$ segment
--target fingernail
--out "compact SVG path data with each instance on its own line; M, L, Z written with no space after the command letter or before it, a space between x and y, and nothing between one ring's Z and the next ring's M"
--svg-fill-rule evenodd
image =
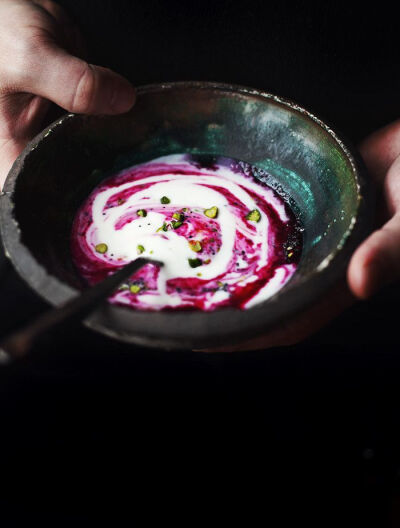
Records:
M128 83L118 84L114 86L110 103L111 108L114 112L119 113L123 113L129 111L135 103L136 97L135 89Z

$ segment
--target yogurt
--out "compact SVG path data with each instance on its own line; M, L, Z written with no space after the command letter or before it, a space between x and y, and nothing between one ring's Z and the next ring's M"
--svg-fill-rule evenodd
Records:
M162 267L150 263L136 273L111 296L110 302L143 310L182 309L198 309L208 311L223 307L250 308L274 295L294 275L301 253L301 227L285 201L271 188L256 179L254 168L247 164L226 158L207 158L185 154L162 157L127 169L103 181L91 194L79 210L74 220L71 237L71 250L76 267L89 284L94 284L140 256L164 262Z

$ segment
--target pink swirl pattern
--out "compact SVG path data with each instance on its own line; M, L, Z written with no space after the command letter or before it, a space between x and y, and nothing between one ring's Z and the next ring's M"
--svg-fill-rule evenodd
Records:
M103 181L91 194L79 210L74 220L71 237L71 249L74 262L80 273L89 284L94 284L140 255L165 262L162 268L150 263L139 271L110 298L110 302L143 310L181 309L196 309L208 311L223 307L249 308L267 299L285 285L295 272L301 252L301 228L287 204L274 190L255 179L250 165L224 158L214 159L212 163L202 163L202 158L186 155L172 155L129 168Z

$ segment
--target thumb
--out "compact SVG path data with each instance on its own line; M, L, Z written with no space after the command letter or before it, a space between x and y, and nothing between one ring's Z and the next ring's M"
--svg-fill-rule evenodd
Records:
M28 91L50 100L70 112L89 114L116 114L127 112L133 105L135 101L135 91L132 85L125 78L106 68L92 65L80 59L69 54L59 47L47 46L45 56L38 57L40 63L36 64L28 82Z

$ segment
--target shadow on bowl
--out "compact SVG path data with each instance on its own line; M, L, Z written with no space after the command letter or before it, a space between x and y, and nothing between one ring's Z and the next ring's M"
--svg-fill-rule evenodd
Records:
M288 199L304 228L303 251L297 272L287 285L264 303L244 311L226 308L210 312L142 312L105 304L84 322L90 328L122 341L166 348L196 348L223 345L249 339L278 326L282 320L301 312L321 298L343 275L351 254L369 231L372 213L371 192L358 156L322 121L297 105L270 94L247 88L213 83L184 82L145 86L138 89L137 104L127 115L107 117L66 115L46 129L31 142L16 161L8 176L1 201L1 231L6 251L20 275L36 292L54 306L66 301L84 286L72 262L70 252L70 229L76 210L105 174L164 155L178 153L207 154L233 158L247 162L265 171L264 181Z

